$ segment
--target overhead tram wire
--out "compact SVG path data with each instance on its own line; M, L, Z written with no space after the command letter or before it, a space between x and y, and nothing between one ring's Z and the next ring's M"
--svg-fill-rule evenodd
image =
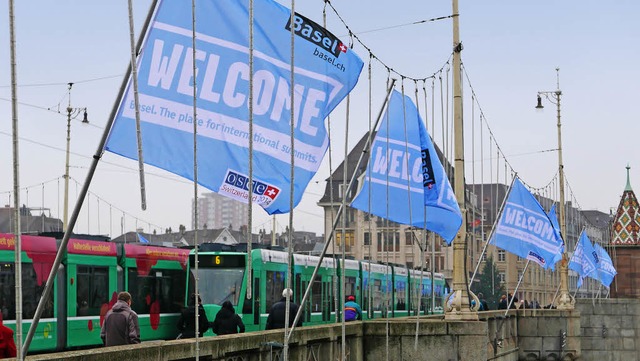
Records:
M457 15L447 15L449 16L444 16L433 18L406 23L395 25L384 27L360 31L353 34L361 34L359 35L366 34L381 31L394 29L413 25L417 25L426 23L431 22L452 18ZM325 1L325 3L329 1Z
M409 80L425 80L430 78L434 78L438 71L434 72L432 75L420 78L409 76L398 71L391 67L385 63L378 57L372 51L357 35L347 24L346 22L340 14L335 8L332 4L330 0L324 0L325 4L329 6L349 33L351 37L357 41L362 47L370 53L372 57L385 67L389 72L392 72L402 78L405 78ZM439 20L443 19L452 18L458 15L450 15L450 16L435 18L432 20ZM446 62L447 65L452 58L454 52L452 52ZM439 69L441 70L445 67L444 66Z
M57 111L50 108L52 107L46 107L23 102L18 102L19 105L21 105L50 112L53 113L66 117L67 116L59 111ZM88 126L103 130L105 128L98 125L91 123L84 123ZM0 96L0 100L10 102L11 100ZM0 131L0 133L7 134L7 133ZM76 120L77 116L72 118Z
M60 86L67 86L69 82L65 80L65 82L38 83L35 83L18 85L19 88L32 87L37 87ZM113 75L97 77L81 80L75 81L72 83L76 84L87 83L91 82L104 80L116 78L121 78L126 74L116 74L118 75ZM0 85L0 88L5 88L10 87L10 85Z

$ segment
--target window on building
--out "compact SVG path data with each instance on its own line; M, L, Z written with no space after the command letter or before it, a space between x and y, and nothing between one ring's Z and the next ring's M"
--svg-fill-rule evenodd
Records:
M371 234L369 232L365 232L364 235L363 239L364 245L371 245Z
M346 240L345 244L347 247L351 247L355 244L354 237L354 232L352 231L346 231L345 234L345 240ZM335 237L336 241L336 246L340 247L341 245L342 247L342 240L343 232L341 231L336 231Z
M488 252L484 252L482 255L482 261L486 261L487 260L487 256Z
M522 262L523 259L519 256L517 256L517 262Z
M400 232L394 232L395 250L397 253L400 249Z
M405 232L405 244L408 245L412 245L413 243L413 235L412 231L409 231Z
M498 250L498 261L501 262L505 262L506 260L506 251L504 250Z
M500 272L499 275L498 274L501 283L505 283L506 281L506 274L504 272Z

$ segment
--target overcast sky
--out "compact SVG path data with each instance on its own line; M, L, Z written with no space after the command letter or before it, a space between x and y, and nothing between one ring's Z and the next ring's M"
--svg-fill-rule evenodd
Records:
M626 182L625 166L630 163L632 187L640 180L640 153L637 149L639 129L637 102L640 88L640 21L640 3L633 0L603 2L588 0L522 2L488 1L460 1L460 33L464 48L461 56L477 98L499 145L510 164L526 183L538 188L547 184L557 172L557 153L543 151L557 148L556 106L546 101L544 113L534 112L537 91L556 90L556 67L560 68L563 150L565 173L580 208L606 211L617 206ZM72 81L71 107L88 109L90 125L80 124L81 115L71 123L70 176L82 184L129 62L129 32L126 1L15 1L17 49L21 188L29 187L29 192L21 192L21 203L33 207L49 208L52 216L62 218L62 177L65 166L67 83ZM338 0L331 2L348 25L384 64L403 74L417 78L429 77L448 60L452 47L452 19L406 25L451 14L451 1L352 1ZM123 211L127 230L137 225L177 229L181 223L191 228L192 183L157 168L147 167L148 211L141 211L136 162L106 152L90 187L93 197L78 221L77 232L119 234ZM0 180L0 202L11 205L12 165L8 11L6 3L0 17L0 110L0 167L5 171ZM324 191L324 180L329 176L328 156L294 214L295 229L323 233L322 210L315 205ZM349 136L349 148L363 135L368 123L368 86L366 68L353 92ZM336 109L332 133L334 169L343 158L345 106ZM296 11L322 24L323 0L296 1ZM348 32L331 9L327 10L328 29L348 43ZM138 37L150 0L134 1L136 33ZM374 65L374 92L377 99L384 90L385 69L378 63ZM255 206L254 230L271 227L268 215ZM278 216L279 233L288 222L288 215ZM359 44L353 48L366 62L369 56ZM71 181L71 209L79 188ZM465 106L465 123L471 121L471 108ZM380 104L373 104L374 113Z

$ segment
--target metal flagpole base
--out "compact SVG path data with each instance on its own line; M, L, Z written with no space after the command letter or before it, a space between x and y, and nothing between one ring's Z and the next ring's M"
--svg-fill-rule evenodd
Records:
M562 259L560 264L561 280L561 285L560 294L557 303L557 309L562 310L574 310L575 299L571 295L568 290L568 258L565 252Z
M557 309L560 310L574 310L575 300L569 293L564 293L559 296L559 298L557 304Z
M448 295L445 302L445 320L456 320L475 321L479 320L477 312L479 305L479 301L476 295L472 293L470 295L473 300L475 300L475 306L470 306L466 293L461 290L456 290Z

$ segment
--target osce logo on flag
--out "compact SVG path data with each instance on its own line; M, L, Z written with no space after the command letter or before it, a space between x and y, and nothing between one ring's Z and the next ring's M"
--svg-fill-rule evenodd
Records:
M532 260L542 266L544 266L546 262L546 261L543 257L533 251L530 251L528 257L526 258Z
M222 185L220 188L219 193L240 201L247 202L249 191L249 177L233 170L227 170L227 172ZM252 201L264 207L270 205L278 196L280 192L279 188L254 179L253 180L253 192Z

